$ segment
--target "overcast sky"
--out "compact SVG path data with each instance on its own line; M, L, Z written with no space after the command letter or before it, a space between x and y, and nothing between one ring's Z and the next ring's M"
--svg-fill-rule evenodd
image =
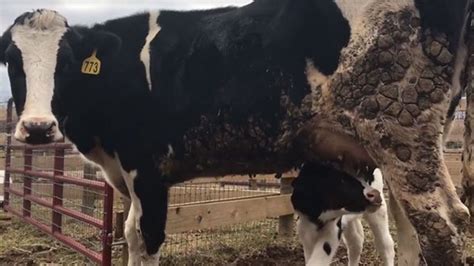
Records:
M252 1L250 0L0 0L0 35L12 24L16 17L27 11L39 8L44 8L53 9L59 12L67 18L70 25L78 24L89 25L109 19L129 15L134 13L148 10L165 9L183 10L198 9L205 9L222 6L237 5L243 5ZM8 78L4 67L0 65L0 102L4 101L10 97L10 91Z

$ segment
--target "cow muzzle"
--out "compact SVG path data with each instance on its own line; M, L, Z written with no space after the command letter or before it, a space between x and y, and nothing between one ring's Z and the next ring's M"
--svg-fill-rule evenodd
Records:
M14 137L19 141L29 144L46 144L61 140L63 139L63 136L59 130L57 120L53 117L30 117L28 118L21 118L17 124Z

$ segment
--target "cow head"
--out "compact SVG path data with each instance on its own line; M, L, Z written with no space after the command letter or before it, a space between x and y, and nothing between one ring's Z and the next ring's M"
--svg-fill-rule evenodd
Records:
M104 54L104 47L119 47L120 39L112 34L98 31L90 32L82 32L69 26L66 19L55 11L47 10L37 10L25 13L17 18L13 24L3 35L0 39L0 62L7 66L14 100L19 120L16 127L14 136L17 140L31 144L41 144L57 141L63 138L60 123L64 117L64 105L68 103L62 98L75 94L71 89L80 74L82 61L96 50L98 55Z
M293 183L294 191L291 199L295 209L300 212L308 216L311 220L324 222L328 220L335 219L345 214L358 213L368 210L373 211L377 210L382 204L382 195L380 191L370 185L372 180L368 181L349 175L330 166L318 163L306 163L302 168L298 176Z

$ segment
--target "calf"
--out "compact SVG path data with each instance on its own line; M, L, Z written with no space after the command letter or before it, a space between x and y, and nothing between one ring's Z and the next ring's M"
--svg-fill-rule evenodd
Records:
M318 163L308 163L303 166L298 177L293 183L294 190L291 199L292 203L299 218L297 228L297 232L303 245L306 264L311 265L329 265L337 250L342 235L349 252L349 265L358 265L362 248L363 236L363 230L360 223L360 218L364 211L376 237L377 247L387 265L393 265L394 252L392 239L388 230L388 222L385 201L383 197L383 183L379 169L374 174L375 180L364 180L348 175L329 166Z

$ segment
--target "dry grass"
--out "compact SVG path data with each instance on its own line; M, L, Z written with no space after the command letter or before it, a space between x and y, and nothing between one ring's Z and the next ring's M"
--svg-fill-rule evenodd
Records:
M238 226L238 228L224 228L217 230L208 230L190 233L185 236L173 235L168 238L169 242L177 242L173 248L170 244L163 252L161 261L163 265L276 265L304 265L303 252L295 238L285 241L279 240L276 230L276 220L269 220L259 223L255 222ZM0 265L24 264L33 265L39 265L40 263L51 262L67 265L75 264L83 264L87 262L85 258L64 247L31 226L23 223L15 218L9 221L0 221L0 234L3 238L0 242ZM381 265L381 262L375 250L372 235L365 225L366 233L366 240L361 261L362 265ZM348 264L345 250L341 246L333 265L340 266ZM468 256L474 257L474 238L470 236L467 243L466 250ZM121 265L121 247L114 247L113 251L114 259L114 265ZM78 238L91 238L90 232L84 232L78 227L75 232ZM394 236L395 231L392 226L391 231Z
M1 237L0 246L0 265L38 265L41 263L46 263L53 262L66 265L70 265L75 263L84 264L85 260L84 257L76 253L70 249L60 244L38 230L34 227L19 221L15 218L10 221L0 221L0 233Z

